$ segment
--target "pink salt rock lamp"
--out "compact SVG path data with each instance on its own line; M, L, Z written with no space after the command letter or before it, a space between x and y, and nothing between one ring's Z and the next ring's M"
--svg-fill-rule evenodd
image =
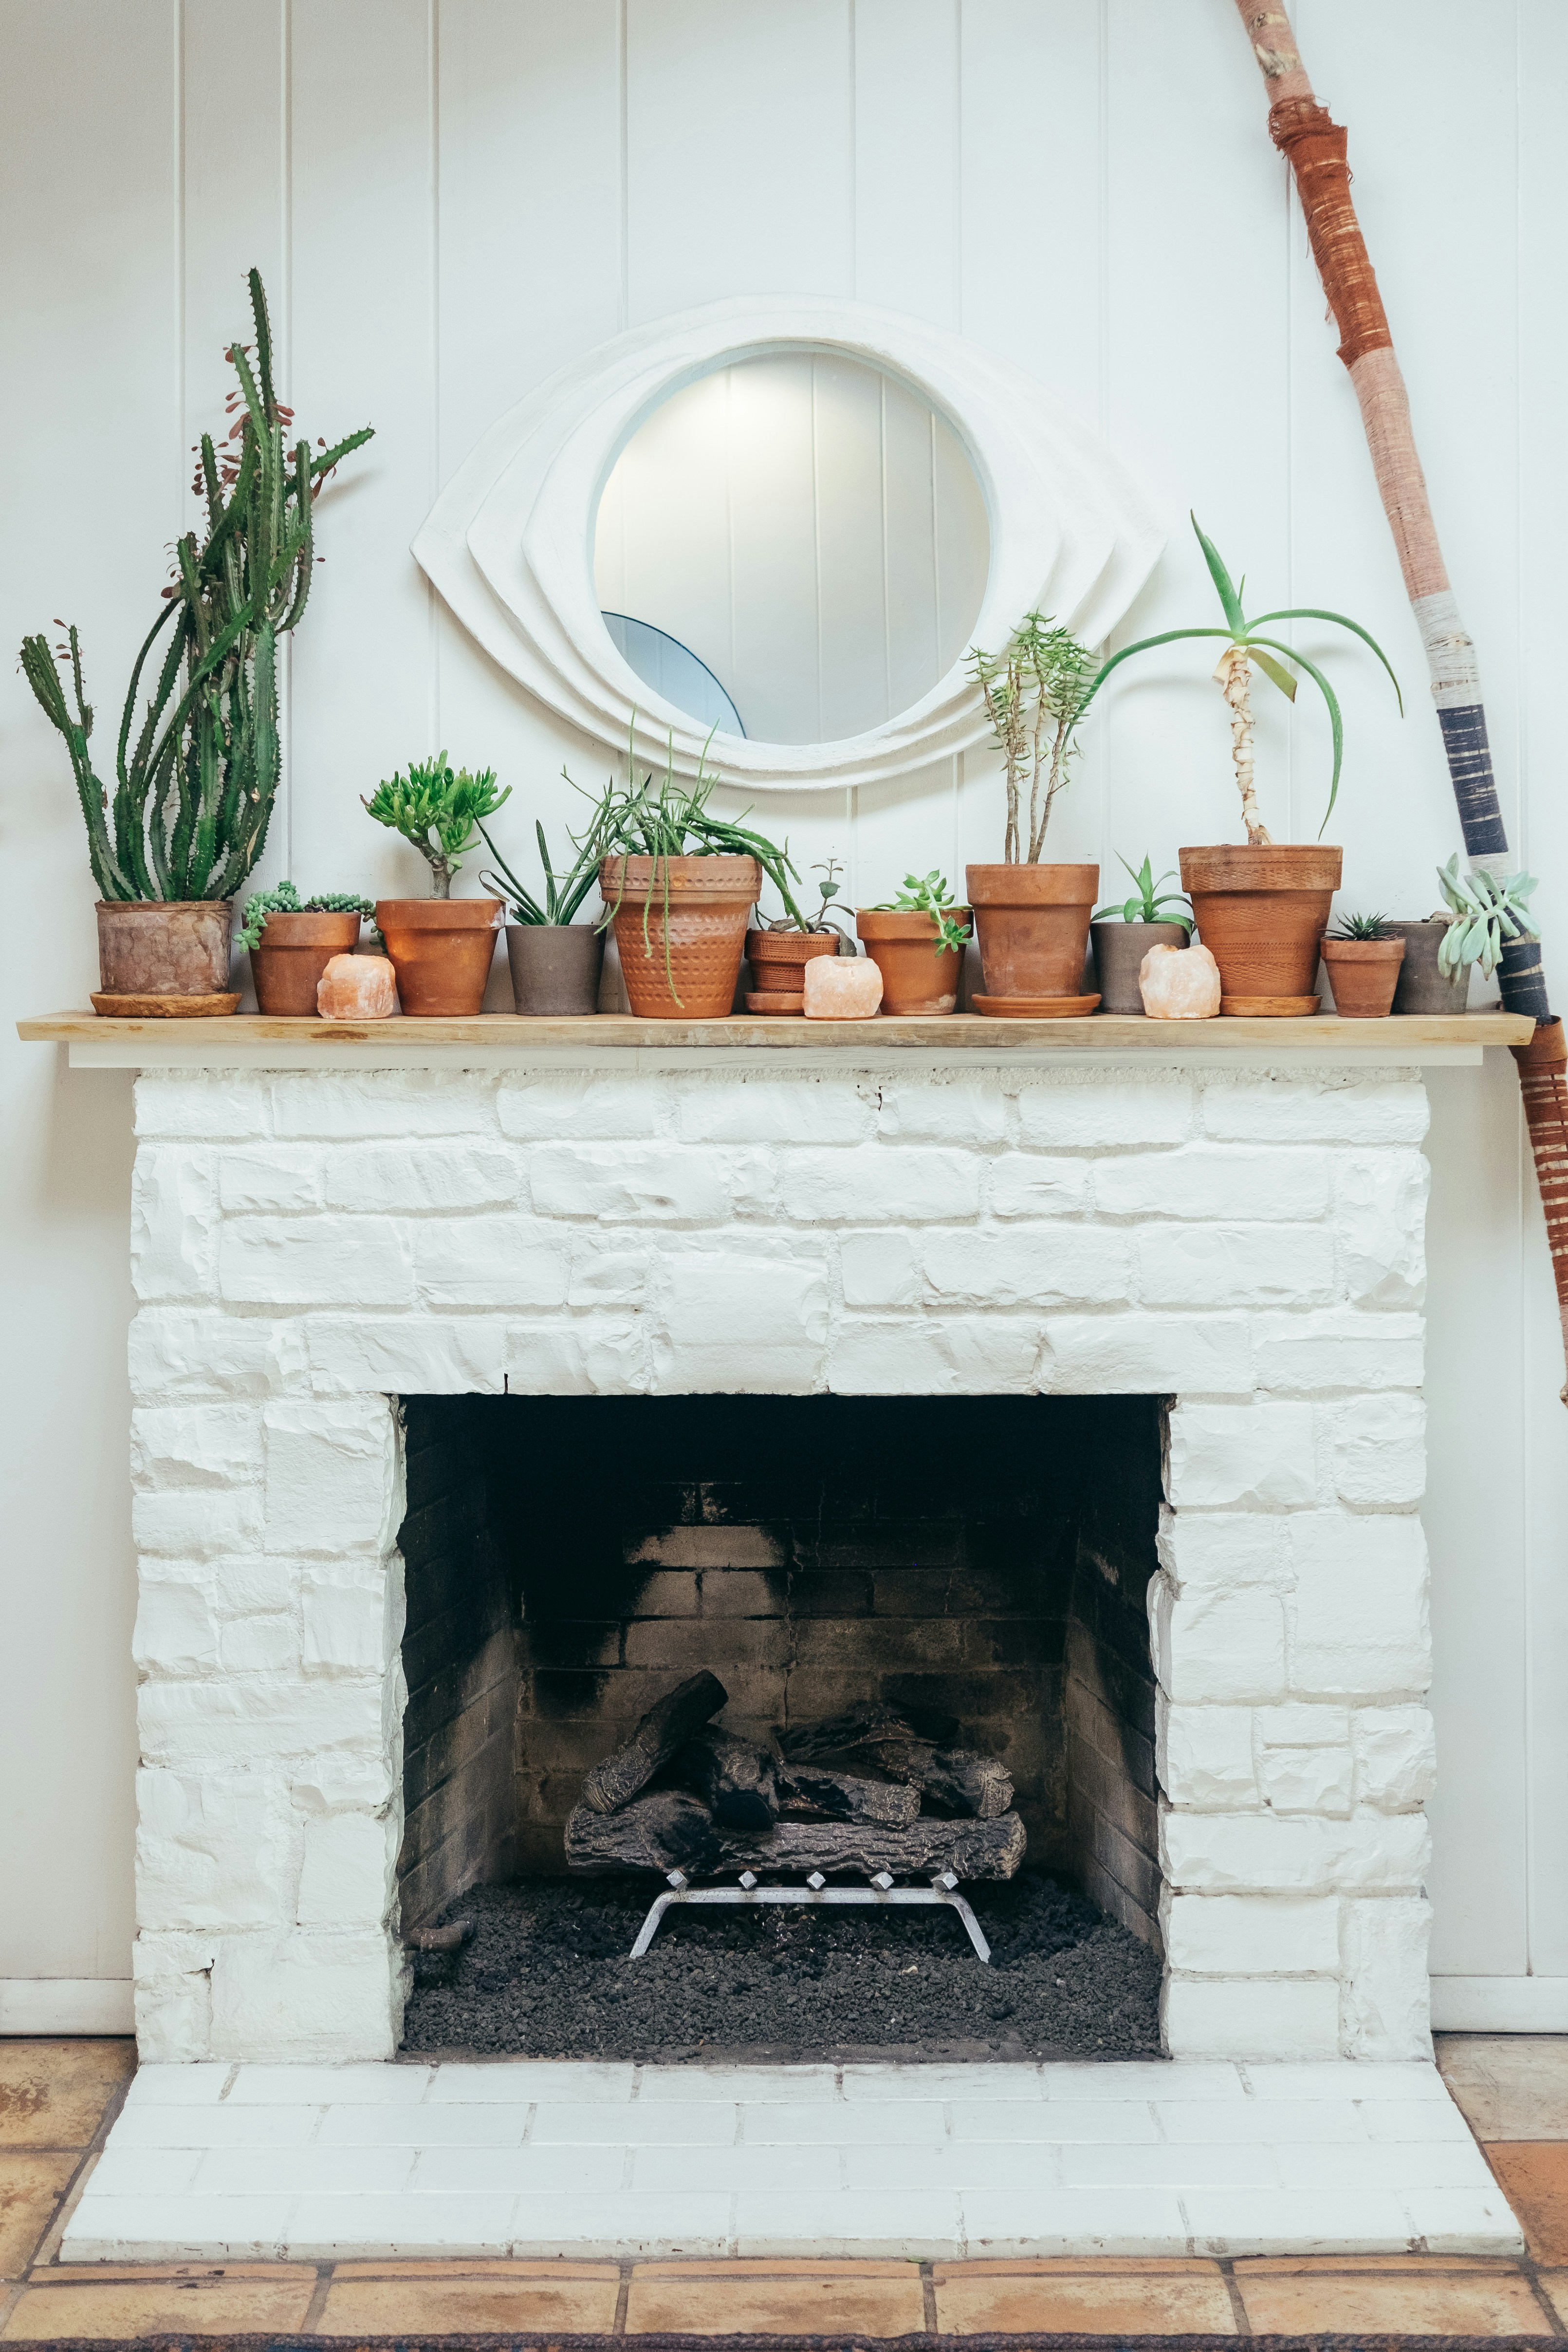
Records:
M832 1020L868 1018L878 1013L883 992L883 971L869 958L823 955L808 961L803 967L804 1017L808 1019Z
M1182 949L1158 945L1149 950L1140 964L1139 981L1145 1013L1151 1018L1170 1020L1206 1019L1217 1016L1220 1010L1221 986L1219 969L1212 953L1201 944Z
M392 964L387 957L346 953L334 956L327 964L316 993L319 1016L336 1020L377 1020L390 1017L396 1010L396 988Z

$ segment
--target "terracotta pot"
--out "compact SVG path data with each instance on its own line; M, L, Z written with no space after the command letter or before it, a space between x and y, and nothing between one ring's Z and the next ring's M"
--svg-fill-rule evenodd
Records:
M1091 925L1091 936L1103 1013L1139 1016L1145 1013L1138 974L1145 955L1156 945L1183 950L1188 943L1186 927L1180 924L1136 922L1109 919Z
M1436 916L1420 920L1390 920L1386 929L1405 941L1406 952L1399 968L1392 1009L1395 1015L1461 1015L1468 1010L1469 969L1462 968L1451 977L1440 972L1437 954L1449 926L1447 917Z
M1406 950L1404 940L1354 940L1326 937L1321 942L1322 959L1327 969L1337 1014L1345 1018L1384 1018L1390 1013L1399 972Z
M1223 1013L1264 1015L1299 1014L1317 1010L1315 989L1321 943L1343 869L1343 849L1314 845L1224 845L1179 850L1181 882L1192 901L1199 936L1220 967Z
M359 940L361 919L358 913L276 912L267 917L257 946L249 952L259 1012L267 1014L289 1016L317 1016L319 984L331 958L351 951Z
M950 1014L956 1010L963 950L936 945L937 919L932 914L914 911L862 909L856 913L856 931L883 978L883 1013L912 1017ZM956 905L944 911L962 926L971 910Z
M226 899L182 902L97 902L101 992L125 996L216 997L228 992L234 907Z
M588 925L522 925L510 923L506 926L507 954L517 1013L538 1017L573 1017L597 1014L605 935Z
M746 936L746 954L756 992L800 996L802 991L804 964L823 955L836 954L841 941L838 933L803 933L792 928L779 930L749 929Z
M1077 997L1082 989L1091 917L1098 895L1099 867L1094 864L1054 865L971 865L966 868L967 888L974 910L986 996Z
M472 1018L481 1012L503 909L501 898L484 896L461 899L395 899L376 901L376 919L395 972L402 1012L407 1017Z
M635 856L606 858L600 866L600 894L606 907L613 908L615 938L632 1013L636 1018L708 1019L727 1017L732 1011L749 917L760 892L762 875L758 861L743 856L683 856L659 860Z

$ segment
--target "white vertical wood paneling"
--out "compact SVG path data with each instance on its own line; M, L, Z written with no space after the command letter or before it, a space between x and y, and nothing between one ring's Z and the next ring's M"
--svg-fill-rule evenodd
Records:
M432 605L406 549L435 488L503 407L620 326L739 291L848 291L951 323L1024 364L1106 432L1165 501L1173 540L1127 634L1206 618L1211 593L1184 518L1194 506L1262 601L1337 604L1375 630L1410 689L1402 724L1372 663L1353 648L1336 665L1346 711L1345 900L1422 911L1457 832L1416 643L1285 170L1266 139L1264 94L1229 6L1159 8L1139 0L152 0L144 7L4 0L6 389L7 640L58 612L82 620L101 732L111 731L127 665L185 510L186 446L218 404L251 260L267 275L286 390L311 434L379 427L322 506L323 567L296 652L287 792L266 867L311 885L423 887L423 868L358 809L377 776L438 742L514 785L503 828L525 863L534 812L557 829L575 805L558 768L596 783L603 756L528 703ZM1568 38L1558 0L1479 12L1457 0L1299 0L1298 25L1317 83L1350 126L1356 189L1406 373L1445 547L1480 655L1510 826L1551 919L1568 910L1568 803L1556 787L1564 491L1555 456L1564 334L1558 229L1568 191L1559 129ZM1510 1069L1434 1082L1430 1411L1438 1717L1437 1964L1450 1971L1568 1974L1568 1750L1556 1729L1568 1651L1562 1554L1568 1494L1555 1311ZM130 1744L122 1372L127 1091L111 1077L58 1082L40 1050L0 1044L10 1118L7 1278L29 1346L10 1357L5 1478L21 1570L8 1616L19 1658L0 1763L35 1799L6 1824L0 1972L123 1968L128 1914ZM1178 651L1123 677L1090 726L1082 773L1052 832L1056 856L1155 856L1237 831L1224 717L1200 654ZM93 966L86 866L60 750L14 679L0 737L14 875L12 1003L79 998ZM831 847L851 863L845 895L868 904L909 870L997 854L1001 821L991 761L852 795L766 794L757 812L808 864ZM1315 829L1324 771L1322 719L1260 692L1260 790L1285 833Z

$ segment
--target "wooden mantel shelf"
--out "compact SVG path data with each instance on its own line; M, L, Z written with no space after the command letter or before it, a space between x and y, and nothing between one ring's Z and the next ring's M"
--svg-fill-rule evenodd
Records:
M771 1054L821 1065L907 1052L948 1060L1178 1062L1408 1066L1476 1063L1482 1049L1526 1043L1534 1030L1529 1019L1499 1013L1349 1021L1327 1014L1307 1019L1228 1019L1177 1023L1104 1015L1061 1021L1009 1021L973 1015L817 1023L750 1017L701 1021L647 1021L611 1014L559 1020L495 1013L456 1020L403 1018L361 1024L245 1014L188 1021L101 1018L89 1012L71 1011L17 1022L21 1039L65 1043L73 1066L103 1068L492 1066L679 1059L725 1053L733 1059Z

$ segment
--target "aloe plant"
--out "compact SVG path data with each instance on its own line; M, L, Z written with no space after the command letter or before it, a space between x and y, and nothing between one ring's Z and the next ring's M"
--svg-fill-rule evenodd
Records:
M495 771L452 771L444 749L432 760L410 762L407 777L396 771L391 780L382 780L371 798L361 802L371 818L403 835L432 867L432 898L450 898L452 880L479 832L484 820L509 798L510 787L497 793Z
M1235 585L1218 551L1191 515L1191 520L1224 612L1225 626L1203 625L1168 630L1124 647L1104 663L1094 679L1083 709L1110 674L1124 662L1154 647L1179 640L1207 637L1226 640L1214 677L1222 688L1231 714L1232 750L1249 843L1266 845L1271 838L1260 816L1253 782L1254 761L1250 678L1252 662L1293 703L1298 683L1286 665L1294 664L1315 682L1324 698L1333 734L1333 764L1329 797L1319 837L1335 804L1343 761L1343 732L1341 708L1326 677L1306 656L1275 637L1261 633L1272 624L1299 619L1324 620L1351 631L1372 649L1389 676L1404 716L1399 684L1385 654L1368 631L1344 614L1317 607L1280 608L1249 621L1241 602L1246 579Z
M92 869L101 898L111 902L229 898L242 887L262 852L281 771L277 691L277 644L304 615L315 564L312 507L339 461L372 437L369 425L314 455L302 436L287 446L294 414L276 396L268 314L260 274L248 275L256 341L227 349L238 383L227 401L231 425L220 450L208 433L200 436L194 488L206 508L204 532L189 531L175 543L175 579L162 591L164 608L143 641L131 672L119 733L112 790L96 772L89 744L95 716L86 698L78 629L61 621L65 639L52 651L42 633L24 638L20 661L36 698L68 746L87 830ZM171 634L138 726L143 672L163 631Z
M1386 914L1375 912L1369 914L1352 913L1342 916L1331 927L1326 936L1332 940L1359 943L1385 941L1394 938Z
M1120 903L1112 901L1095 909L1092 920L1099 921L1119 916L1126 923L1171 923L1183 927L1190 936L1194 922L1190 903L1184 893L1165 893L1164 883L1177 878L1173 869L1156 879L1152 875L1152 859L1146 856L1137 870L1124 857L1117 857L1134 881L1134 893ZM1162 910L1176 908L1175 913Z
M603 847L604 811L600 803L584 836L570 836L575 855L571 865L559 871L552 865L542 823L536 820L536 839L546 886L542 900L517 879L481 821L477 827L499 870L498 875L481 872L480 881L512 901L514 921L522 926L570 927L596 880ZM563 767L561 773L570 785L571 780Z

